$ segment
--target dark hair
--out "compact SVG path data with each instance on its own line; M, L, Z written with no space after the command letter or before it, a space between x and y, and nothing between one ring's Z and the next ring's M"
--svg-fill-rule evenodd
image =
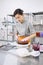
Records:
M19 9L16 9L13 14L15 18L16 13L17 14L23 15L23 10Z

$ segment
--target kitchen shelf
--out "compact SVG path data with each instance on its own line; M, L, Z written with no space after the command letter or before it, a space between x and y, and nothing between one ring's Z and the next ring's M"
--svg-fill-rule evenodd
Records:
M14 33L14 25L16 24L14 22L2 22L3 25L7 28L7 41L13 41L14 42L14 35L10 33ZM11 31L9 32L10 29L9 29L9 25L12 28ZM11 39L10 38L11 38ZM10 40L9 40L10 39Z

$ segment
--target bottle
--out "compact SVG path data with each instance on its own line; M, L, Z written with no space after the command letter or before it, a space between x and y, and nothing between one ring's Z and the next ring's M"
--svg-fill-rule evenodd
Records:
M40 32L36 32L36 37L40 37Z

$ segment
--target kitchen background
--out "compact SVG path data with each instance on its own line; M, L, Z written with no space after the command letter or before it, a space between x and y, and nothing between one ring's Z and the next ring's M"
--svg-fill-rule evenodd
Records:
M12 34L14 31L14 22L12 20L13 18L7 15L13 14L14 10L18 8L19 8L23 9L26 16L29 20L29 22L30 20L32 24L33 22L33 25L36 31L43 31L43 0L0 0L0 41L9 41L14 42L14 36ZM37 38L38 40L38 42L43 43L43 37L41 38Z

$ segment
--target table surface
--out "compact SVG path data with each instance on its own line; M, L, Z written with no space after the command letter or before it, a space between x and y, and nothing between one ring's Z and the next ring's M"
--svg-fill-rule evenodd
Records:
M22 58L10 53L9 52L6 56L4 63L4 65L34 65L32 64L37 65L43 65L43 53L41 53L39 57L35 57L37 58L30 56L32 57L26 57ZM13 48L12 51L14 50Z
M27 57L23 58L19 57L14 54L10 53L7 52L12 51L14 51L15 48L7 47L4 48L3 46L2 50L0 47L0 65L43 65L43 53L40 53L40 56L36 58L31 56L32 57Z

